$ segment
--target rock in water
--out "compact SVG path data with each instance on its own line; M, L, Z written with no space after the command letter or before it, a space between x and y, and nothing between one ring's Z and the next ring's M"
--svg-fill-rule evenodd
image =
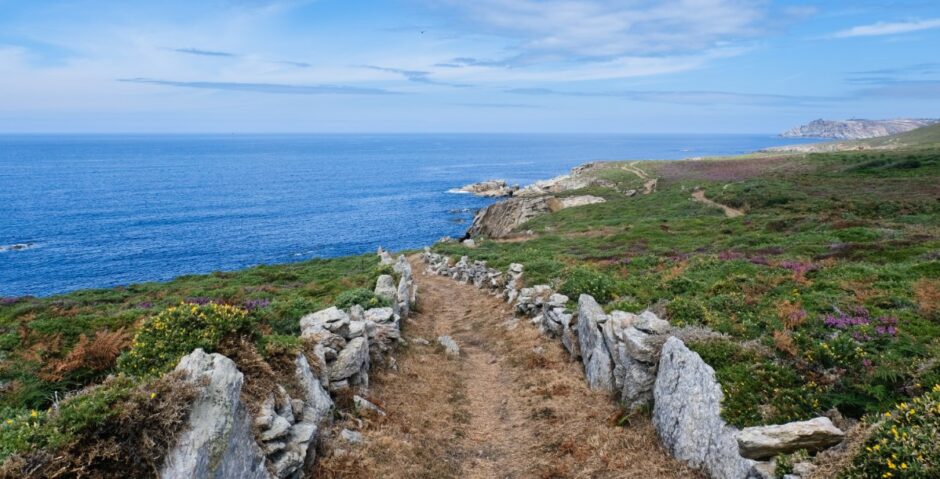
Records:
M180 433L176 444L168 453L159 475L162 479L195 478L225 479L229 478L262 479L271 477L265 467L265 456L255 441L247 408L240 398L240 394L244 379L233 361L219 354L207 354L201 349L197 349L182 359L175 370L185 372L185 379L200 387L200 394L193 404L185 429Z
M583 294L579 297L578 306L579 317L577 325L579 344L587 382L590 388L595 390L614 391L612 359L607 349L601 329L601 324L607 321L607 317L598 303L589 295Z
M505 180L489 180L466 185L451 192L469 193L481 197L499 197L510 196L520 187L508 185Z
M803 449L813 453L838 444L844 439L844 433L832 424L831 420L825 417L819 417L808 421L794 422L781 425L762 426L745 428L736 436L741 455L748 458L760 460L771 458L779 454L790 453Z
M755 462L739 455L735 429L725 424L720 415L723 395L713 369L704 362L699 355L688 349L679 338L671 337L663 345L654 391L653 424L666 450L675 457L691 466L706 471L711 477L734 479L747 477Z

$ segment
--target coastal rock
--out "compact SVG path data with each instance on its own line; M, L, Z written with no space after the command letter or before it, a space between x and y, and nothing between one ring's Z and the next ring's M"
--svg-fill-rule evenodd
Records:
M810 453L814 453L840 443L844 437L844 432L834 426L829 418L823 417L818 417L812 420L776 425L751 427L741 430L737 437L738 446L742 456L759 460L768 459L779 454L790 453L803 449Z
M550 200L549 207L552 212L559 211L568 208L588 205L602 203L606 202L606 199L600 197L589 195L583 195L581 196L577 196L558 198L554 198Z
M549 204L553 198L549 197L520 198L514 197L509 199L489 206L477 212L467 233L468 237L477 237L500 238L508 236L513 230L530 220L543 214L551 211Z
M193 404L187 421L174 446L168 453L159 474L160 478L171 479L186 477L222 479L234 477L253 479L270 478L265 466L265 457L254 438L247 409L240 396L244 378L233 361L219 354L207 354L201 349L197 349L181 359L175 370L185 372L185 379L199 387L199 395Z
M517 186L509 186L505 180L489 180L466 185L451 191L455 192L468 193L478 196L485 197L501 197L510 196L520 188Z
M658 374L654 386L653 424L666 450L676 458L717 478L742 478L747 477L755 462L740 455L736 438L737 432L720 418L723 395L713 369L704 362L699 355L688 349L679 338L671 337L663 345Z
M936 123L940 120L932 119L899 119L877 120L854 119L838 121L830 121L818 119L809 123L784 132L780 136L786 138L822 138L844 140L855 140L882 137L909 131Z
M598 303L589 295L583 294L579 297L578 308L578 336L582 361L584 365L586 380L590 388L595 390L614 391L613 366L610 354L607 349L601 329L601 324L607 321L607 317Z

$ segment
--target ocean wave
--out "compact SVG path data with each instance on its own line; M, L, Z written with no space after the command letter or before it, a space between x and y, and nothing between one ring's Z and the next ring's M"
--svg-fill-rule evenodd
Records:
M461 190L457 188L453 188L446 191L447 193L456 194L470 194L470 192Z

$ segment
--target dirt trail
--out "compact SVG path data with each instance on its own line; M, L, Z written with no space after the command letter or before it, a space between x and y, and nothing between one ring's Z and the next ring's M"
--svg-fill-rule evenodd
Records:
M398 356L398 370L376 371L370 397L383 406L388 416L367 418L361 430L367 443L347 455L322 458L319 472L325 477L520 478L536 477L553 478L653 478L698 477L662 451L647 417L631 418L628 426L617 426L622 412L608 396L587 390L579 363L571 362L559 342L544 337L524 318L513 318L508 305L476 288L442 277L424 274L424 266L413 259L419 294L419 312L402 327L411 344ZM462 349L458 358L448 358L435 341L439 335L451 335ZM419 345L418 337L431 341L431 345Z
M634 174L644 181L643 190L643 194L646 195L653 193L656 189L659 180L651 177L642 170L636 166L640 162L635 161L621 167L625 170Z
M697 189L692 192L692 198L693 200L704 204L722 209L726 217L731 218L740 217L746 215L743 211L718 203L705 197L705 193L704 190Z

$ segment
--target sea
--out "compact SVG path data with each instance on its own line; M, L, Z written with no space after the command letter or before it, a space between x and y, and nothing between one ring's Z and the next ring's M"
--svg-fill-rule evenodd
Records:
M767 135L519 135L503 134L351 135L36 135L0 136L0 297L47 296L83 289L171 279L177 276L370 252L379 247L396 250L425 246L444 236L460 237L466 229L475 211L495 201L447 191L468 183L495 178L522 185L566 173L572 167L594 160L649 159L669 160L703 156L740 154L766 147L801 142Z

